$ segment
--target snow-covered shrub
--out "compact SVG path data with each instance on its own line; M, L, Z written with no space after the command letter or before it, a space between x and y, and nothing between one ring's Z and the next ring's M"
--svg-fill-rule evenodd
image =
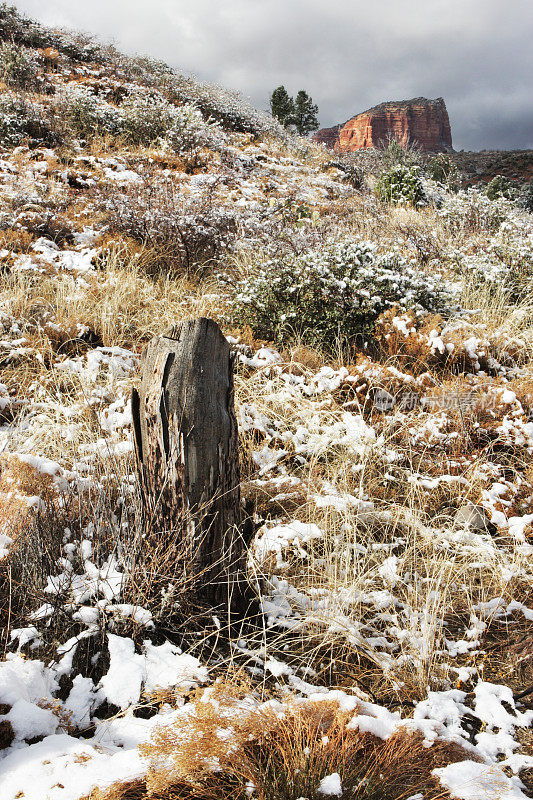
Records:
M88 62L93 61L102 63L107 60L107 52L108 48L102 46L97 42L96 37L79 31L65 30L54 31L54 45L58 50L69 58L75 61Z
M219 122L223 129L257 135L264 134L273 134L286 138L286 133L280 123L269 114L256 109L237 92L225 89L221 87L195 81L191 78L177 75L175 79L174 89L177 99L181 102L191 103L200 109L204 116Z
M508 199L512 199L513 193L509 179L503 175L496 175L490 182L487 187L486 193L488 198L491 200L495 200L501 197Z
M337 337L350 341L360 334L368 334L381 313L390 308L412 309L417 313L443 311L449 306L450 294L439 278L422 273L394 251L378 257L374 244L365 241L347 240L299 255L289 256L280 262L270 262L238 284L235 299L234 318L249 325L259 337L282 341L287 333L296 333L308 341L332 346Z
M166 135L173 125L175 113L175 107L159 94L154 92L148 94L134 93L127 97L120 107L119 122L121 130L129 141L140 144L148 144L158 138Z
M219 125L211 119L205 120L197 107L192 104L187 103L175 109L171 126L166 136L167 141L174 150L179 153L190 152L202 147L215 147L223 142L224 135Z
M463 230L474 232L495 232L506 218L512 209L512 204L503 197L493 202L484 194L473 188L469 188L449 197L445 202L439 214L446 222L450 232L457 232Z
M34 51L23 46L19 46L9 42L3 42L0 46L0 77L7 86L14 86L27 89L35 87L39 73L39 63Z
M526 186L522 193L521 200L521 204L528 212L533 213L533 178Z
M458 374L467 372L473 374L483 371L490 375L503 375L507 369L525 363L529 357L529 349L526 339L511 334L512 324L488 325L478 317L475 323L459 314L446 321L439 315L430 315L418 320L412 312L399 314L396 309L392 309L380 316L375 329L375 340L386 357L390 357L418 375L428 370Z
M103 47L96 42L95 37L76 31L49 28L24 16L15 7L2 3L0 7L0 39L16 44L32 48L42 48L53 47L73 60L84 61L98 61L102 62L106 60L108 47Z
M65 90L59 104L60 111L72 129L79 135L89 137L97 133L108 133L122 136L130 143L147 145L157 139L165 140L175 150L181 154L205 146L216 146L221 144L224 137L219 125L211 120L205 120L198 108L188 103L178 106L171 103L158 92L143 93L137 92L130 94L117 108L101 97L92 93L85 85Z
M141 757L150 765L146 777L115 793L114 786L104 800L127 797L126 791L133 788L132 797L190 797L231 800L248 797L264 800L359 798L363 800L392 800L404 796L440 797L444 792L430 788L424 796L421 791L434 784L431 772L438 765L465 760L469 753L454 742L436 740L428 748L422 735L400 728L401 721L384 708L361 701L343 692L315 693L310 699L258 702L247 684L217 682L193 700L194 707L155 729L152 738L140 746ZM289 674L290 666L272 657L266 664L266 671L277 677Z
M7 41L32 47L40 47L55 46L55 41L52 32L46 28L24 16L13 6L12 7L3 2L0 6L0 37L3 41Z
M236 235L236 223L232 214L214 203L209 187L199 196L183 195L171 181L161 183L147 179L141 184L137 183L125 188L120 194L114 191L107 204L111 229L121 233L153 249L157 255L158 265L162 270L191 272L200 270L209 262L217 259L222 252L229 248Z
M43 108L36 103L30 102L21 96L7 92L0 97L0 142L6 147L15 147L27 140L40 141L52 145L57 144L58 137L52 130Z
M148 87L165 88L171 88L175 77L175 71L163 61L142 56L129 57L115 50L110 56L111 66L115 68L117 77L122 78L129 82L136 82Z
M345 153L347 154L342 154L337 158L331 160L324 165L324 169L328 169L333 168L337 169L344 174L346 182L350 184L354 189L360 190L364 186L365 176L364 171L355 161L351 156L352 154Z
M427 199L425 194L420 176L420 171L418 166L407 166L402 163L383 172L378 182L377 187L378 195L383 202L387 202L395 204L409 204L416 208L419 208L427 204Z
M108 133L115 134L120 131L120 112L101 97L92 93L90 89L85 86L77 86L65 89L59 101L58 107L61 114L67 123L78 135L90 137L96 133Z
M491 238L488 249L489 253L497 257L500 262L512 270L522 270L526 269L533 273L533 226L527 217L518 213L511 213L507 219L502 222L496 234Z
M435 182L446 185L453 190L457 188L458 175L457 168L450 156L444 153L439 153L427 160L426 169L428 177Z

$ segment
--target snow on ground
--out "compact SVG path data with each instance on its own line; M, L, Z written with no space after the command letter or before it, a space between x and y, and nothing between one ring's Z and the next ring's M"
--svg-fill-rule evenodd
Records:
M532 726L533 713L510 686L483 672L495 648L506 650L531 634L533 492L526 467L533 453L533 426L527 388L533 376L525 354L530 344L501 327L492 332L465 316L425 328L410 314L393 312L381 340L395 355L413 350L427 361L427 371L412 369L408 359L375 359L365 350L342 365L307 365L266 343L247 346L247 334L228 336L237 356L235 385L238 423L251 459L242 494L256 502L257 533L250 552L250 570L257 584L265 627L232 643L232 655L282 697L337 703L351 716L350 729L388 740L398 730L421 734L427 747L440 740L462 746L469 757L434 771L442 785L460 800L515 800L524 796L519 774L533 767L533 757L524 752L520 732ZM356 193L341 170L328 166L324 153L243 134L226 134L224 148L209 153L201 170L187 169L161 143L146 150L105 152L76 145L67 156L54 147L5 149L0 160L2 233L10 231L1 244L0 355L3 371L0 387L0 562L7 564L37 517L51 507L72 515L62 526L40 598L26 620L11 626L0 671L0 800L77 800L95 787L144 776L148 766L137 749L159 725L171 725L191 712L190 692L212 683L214 667L167 638L166 616L175 587L168 585L157 609L128 596L133 552L127 548L135 483L130 394L146 339L160 328L152 294L134 300L148 309L140 337L122 297L113 305L101 287L120 290L126 274L105 268L108 226L103 211L130 212L141 196L141 218L150 219L142 192L168 201L156 218L161 228L176 214L184 227L207 209L220 222L228 214L237 233L233 254L277 258L287 235L291 249L306 251L343 231L343 211L363 220L382 247L400 246L414 259L427 241L419 219L382 237L383 208L370 196ZM433 224L460 228L469 214L485 214L489 228L482 246L462 233L441 249L461 269L495 281L505 265L527 263L533 240L530 221L507 200L492 204L474 190L455 196L433 185L440 197ZM364 660L367 685L340 673L345 651ZM342 775L334 771L323 775L315 791L325 797L342 797ZM185 314L192 290L180 286L161 301ZM75 81L110 81L104 70L80 65ZM344 691L329 686L317 642L330 650L332 683L352 686ZM222 309L227 285L219 280L202 298ZM105 341L106 323L125 316L120 341ZM72 77L67 69L50 78L59 89ZM442 369L448 358L457 359L451 378ZM305 658L290 651L294 642L304 643ZM86 324L89 310L101 327ZM515 658L523 666L531 654Z

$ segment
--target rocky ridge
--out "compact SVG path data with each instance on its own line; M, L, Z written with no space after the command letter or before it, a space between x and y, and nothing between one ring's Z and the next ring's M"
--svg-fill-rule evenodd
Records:
M385 102L355 116L343 124L320 130L314 137L316 141L338 150L350 152L378 146L380 142L395 138L404 146L409 143L417 144L424 152L439 152L452 150L452 137L448 113L443 98L432 100L420 97L410 100Z

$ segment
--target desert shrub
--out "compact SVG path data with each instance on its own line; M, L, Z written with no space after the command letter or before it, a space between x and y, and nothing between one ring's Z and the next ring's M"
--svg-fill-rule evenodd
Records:
M6 147L15 147L25 141L37 141L52 145L58 144L58 137L52 128L50 121L46 116L43 108L38 104L30 102L18 94L5 93L0 98L0 142Z
M31 48L42 48L53 47L73 60L82 61L105 61L107 57L107 48L100 46L93 37L83 33L65 30L52 30L38 23L23 15L13 6L2 3L0 7L0 39Z
M171 126L167 134L166 138L172 148L177 152L181 154L193 152L202 147L209 147L213 148L218 146L224 141L224 135L219 125L211 119L205 120L197 107L187 103L175 109Z
M14 6L10 6L5 3L0 4L0 39L18 44L22 44L35 47L47 47L55 44L54 38L51 32L21 14Z
M496 175L490 182L487 187L486 193L488 198L491 200L495 200L502 197L507 199L511 199L513 195L511 185L508 178L503 175Z
M434 181L448 186L453 189L457 188L458 176L457 167L449 155L443 153L439 153L428 159L426 166L426 171L430 179Z
M39 64L34 52L26 47L13 44L9 42L3 42L0 46L0 75L2 79L7 86L14 86L27 89L36 87L39 72Z
M178 153L188 153L204 146L219 146L223 140L223 135L218 125L211 120L205 120L199 110L191 104L184 104L178 107L169 102L158 92L143 93L139 92L133 93L126 98L118 108L114 106L101 97L92 93L87 87L76 87L65 91L59 103L59 107L69 126L80 136L90 137L96 134L108 133L122 137L130 143L147 145L158 139L164 139Z
M400 164L383 172L377 184L377 191L378 195L382 201L395 204L409 204L416 208L419 208L427 204L427 200L420 177L420 172L417 166L408 166Z
M473 188L461 191L447 199L438 213L445 220L450 232L455 233L460 231L493 233L497 231L501 224L507 217L512 210L512 204L504 198L500 198L492 202L486 195Z
M134 93L125 99L120 108L119 123L121 130L129 141L140 144L148 144L156 139L165 135L172 126L175 108L158 93L150 93L146 94Z
M522 192L520 199L520 204L527 212L533 213L533 178L528 184L523 187Z
M108 56L107 52L108 48L102 46L97 42L96 37L79 31L63 30L55 32L54 39L54 46L62 53L69 58L74 61L88 62L93 61L102 63L106 61Z
M345 154L338 158L328 162L325 166L325 168L335 168L339 170L344 174L346 182L350 184L354 188L358 190L362 189L364 185L364 171L349 155Z
M120 193L113 192L107 204L111 229L146 245L154 250L161 270L190 272L200 270L209 262L214 261L229 248L236 235L236 223L232 214L216 205L214 195L214 187L207 188L202 196L183 196L172 182L159 183L147 177L143 185L135 185Z
M228 90L218 86L201 83L187 77L176 75L173 88L176 99L183 103L192 103L207 117L219 122L223 129L256 135L265 134L273 134L285 137L286 133L281 125L271 115L253 108L238 92Z
M332 346L337 338L352 342L358 334L371 334L375 322L382 312L393 307L404 309L410 308L419 313L446 309L451 297L439 278L422 273L394 251L378 257L374 245L366 241L348 240L298 255L289 256L280 262L268 262L252 276L248 276L238 284L235 297L234 318L242 323L249 324L258 337L282 341L292 333L309 342Z
M174 70L163 61L141 56L130 57L122 56L121 65L127 77L138 81L147 86L153 86L162 87L171 84L175 74Z
M491 238L488 248L488 258L498 267L492 280L510 292L510 299L517 300L522 297L530 295L533 284L533 234L529 221L517 212L510 214L501 224L496 234Z
M417 143L413 141L408 140L402 144L395 136L389 135L386 138L378 142L378 146L375 150L380 166L381 170L389 170L398 165L410 166L417 166L421 167L423 164L423 155Z
M96 134L108 133L115 134L120 131L120 115L118 110L99 96L94 94L86 86L78 86L64 90L58 104L58 108L63 118L76 134L85 137L90 137Z

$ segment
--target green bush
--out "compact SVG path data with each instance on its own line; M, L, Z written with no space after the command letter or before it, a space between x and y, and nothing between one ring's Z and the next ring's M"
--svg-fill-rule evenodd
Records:
M375 246L366 241L348 240L287 258L280 262L270 262L237 285L232 318L236 324L248 324L258 337L283 342L286 337L299 336L310 343L333 347L338 338L347 342L353 341L358 334L371 334L375 322L381 313L393 307L403 310L410 308L417 312L443 312L449 305L450 295L440 278L422 273L394 251L381 256L376 255Z
M33 51L25 47L14 44L10 42L3 42L0 46L0 77L7 86L28 89L34 88L37 84L39 72L39 62Z
M496 175L490 182L487 187L486 193L488 198L491 200L495 200L501 198L512 199L513 193L509 179L503 175Z
M439 153L428 160L426 167L427 174L430 179L434 181L450 187L455 190L458 185L458 173L456 165L450 157L443 153Z
M395 204L404 204L419 208L427 204L427 200L420 177L420 171L418 166L409 166L400 164L382 172L377 185L377 191L378 195L382 201Z

